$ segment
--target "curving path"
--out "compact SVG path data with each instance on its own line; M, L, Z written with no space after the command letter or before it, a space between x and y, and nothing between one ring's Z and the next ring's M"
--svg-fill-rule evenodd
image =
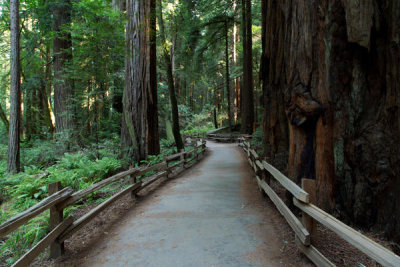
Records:
M208 155L198 164L177 178L170 181L156 190L156 196L139 203L136 212L128 212L120 222L88 252L84 259L79 259L79 266L241 266L286 266L284 256L281 252L282 240L276 232L272 217L277 214L262 198L253 179L254 175L247 163L244 155L235 144L219 144L208 142Z

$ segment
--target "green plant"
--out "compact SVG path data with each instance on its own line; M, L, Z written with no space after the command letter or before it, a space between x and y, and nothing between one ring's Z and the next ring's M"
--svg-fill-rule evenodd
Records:
M253 134L251 142L252 147L254 147L256 148L258 153L261 155L264 153L263 142L263 135L264 135L262 127L257 127L256 130Z

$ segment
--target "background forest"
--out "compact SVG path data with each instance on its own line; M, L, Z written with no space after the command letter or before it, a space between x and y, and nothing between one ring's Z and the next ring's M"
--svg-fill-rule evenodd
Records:
M12 123L12 83L11 77L12 45L10 35L12 27L12 1L1 1L0 12L0 119L0 200L2 204L0 223L31 206L47 196L47 184L60 180L63 186L71 186L75 189L82 189L131 165L154 163L163 159L150 151L142 155L134 149L129 136L124 135L124 96L124 88L131 87L128 83L135 74L129 72L127 50L134 50L129 41L130 28L129 23L130 2L94 0L75 1L55 0L19 1L20 88L19 145L20 162L18 167L7 169L7 158L10 154L9 128ZM214 128L240 124L241 108L240 85L245 67L252 77L247 82L255 83L251 104L254 98L255 121L262 121L261 94L258 76L261 51L261 2L255 1L251 10L242 10L240 1L196 1L186 0L166 1L156 2L156 75L149 78L156 83L157 108L150 115L158 118L159 145L163 154L171 154L183 146L176 141L184 133L200 133ZM2 243L0 257L10 264L48 231L47 214L29 223ZM241 24L246 12L254 16L248 15L248 29L253 33L248 35L252 52L248 54L255 63L244 67L244 59ZM251 121L245 132L251 133L253 126ZM175 97L171 97L171 84ZM111 194L113 189L108 187L107 192Z

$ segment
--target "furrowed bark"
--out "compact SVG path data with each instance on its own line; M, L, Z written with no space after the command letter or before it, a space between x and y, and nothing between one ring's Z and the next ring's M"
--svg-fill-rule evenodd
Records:
M54 23L53 28L55 32L55 36L53 40L54 65L54 104L55 126L57 137L60 140L64 143L65 149L68 149L70 142L73 141L74 129L73 100L73 83L72 79L68 77L67 69L69 63L72 59L72 48L71 33L64 28L69 26L71 23L71 16L72 4L70 0L63 1L57 0L54 5L53 9L54 19Z
M138 161L146 159L149 154L155 154L159 149L158 126L157 95L156 91L155 34L155 0L147 1L127 0L127 11L128 17L126 35L127 42L126 43L125 80L125 86L123 98L123 104L122 143L128 157Z

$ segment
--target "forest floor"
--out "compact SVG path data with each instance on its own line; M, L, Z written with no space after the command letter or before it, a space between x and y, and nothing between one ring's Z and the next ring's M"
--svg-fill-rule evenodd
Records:
M231 266L313 266L293 245L293 234L271 202L262 196L258 189L252 170L248 164L244 154L235 144L219 144L208 142L209 149L205 159L179 177L162 181L145 192L141 192L137 200L133 201L128 197L119 202L96 218L91 224L66 241L66 255L56 261L50 262L38 262L39 265L62 266ZM86 213L82 209L78 213Z

